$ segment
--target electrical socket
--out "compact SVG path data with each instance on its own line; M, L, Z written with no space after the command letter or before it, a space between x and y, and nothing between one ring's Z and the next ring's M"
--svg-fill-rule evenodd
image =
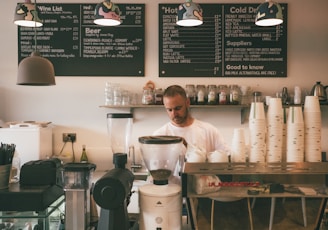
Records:
M72 143L76 141L76 133L63 133L63 142L72 142Z

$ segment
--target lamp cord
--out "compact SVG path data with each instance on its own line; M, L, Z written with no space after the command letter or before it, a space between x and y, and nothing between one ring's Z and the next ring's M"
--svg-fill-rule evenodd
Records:
M34 17L34 23L35 21L34 30L34 44L35 42L34 46L35 44L35 49L34 49L36 53L37 51L37 37L36 22L36 17ZM35 8L36 12L37 10L37 4L36 0L34 0Z

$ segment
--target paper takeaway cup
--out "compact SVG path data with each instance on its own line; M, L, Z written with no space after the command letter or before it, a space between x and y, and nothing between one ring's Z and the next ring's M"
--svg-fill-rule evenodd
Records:
M273 115L281 115L282 117L283 113L283 110L281 98L270 98L270 100L268 108L268 113L267 111L268 116Z
M307 96L305 97L304 108L304 112L320 112L320 104L319 100L317 96Z

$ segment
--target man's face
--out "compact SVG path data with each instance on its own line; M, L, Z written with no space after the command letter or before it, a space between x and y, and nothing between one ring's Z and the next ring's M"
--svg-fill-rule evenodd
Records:
M171 120L176 126L180 126L181 127L185 126L189 115L189 113L188 109L190 104L188 99L184 99L181 95L176 95L172 97L164 97L163 100L164 106Z

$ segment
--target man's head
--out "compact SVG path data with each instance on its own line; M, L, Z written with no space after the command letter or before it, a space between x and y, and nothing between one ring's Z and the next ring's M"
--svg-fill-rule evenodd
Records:
M167 88L164 92L163 99L164 106L170 118L172 123L177 126L182 127L188 126L192 123L193 119L190 114L189 112L190 102L186 95L186 93L184 89L180 86L176 85L172 85Z

